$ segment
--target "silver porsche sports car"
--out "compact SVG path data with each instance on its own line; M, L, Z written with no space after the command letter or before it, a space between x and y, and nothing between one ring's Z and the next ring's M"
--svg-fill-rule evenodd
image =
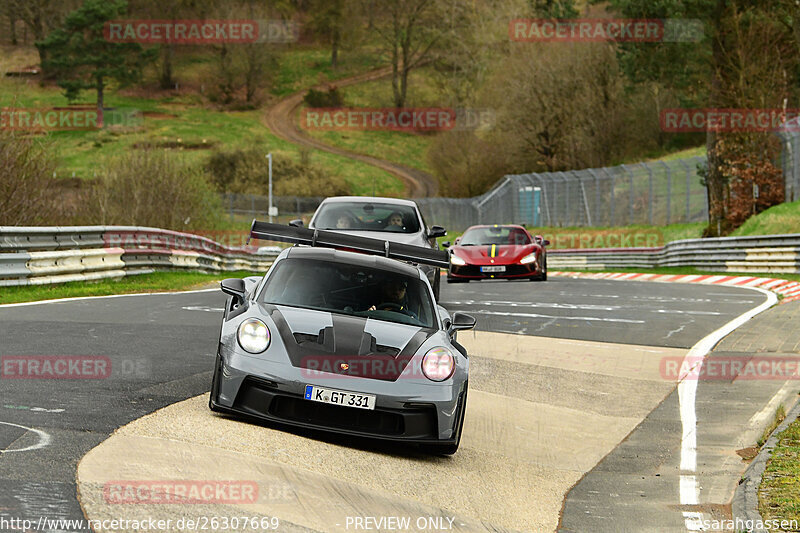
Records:
M456 340L457 331L474 327L475 319L463 313L450 314L435 301L430 283L419 268L410 263L447 267L447 252L340 233L254 222L250 236L298 244L283 251L263 278L229 279L222 282L222 290L230 296L225 307L209 403L211 410L252 416L274 422L350 435L415 443L434 453L453 454L459 446L467 399L469 361L466 351Z

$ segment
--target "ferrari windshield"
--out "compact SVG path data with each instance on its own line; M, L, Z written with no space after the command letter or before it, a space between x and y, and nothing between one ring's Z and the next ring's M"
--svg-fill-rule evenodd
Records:
M426 286L419 278L382 270L333 261L293 258L288 258L276 263L261 293L260 301L267 304L282 305L366 317L429 328L436 328L431 299Z
M321 205L314 221L314 227L321 229L330 229L366 231L389 231L399 233L416 233L420 230L416 210L411 206L382 203L348 202L329 202Z
M526 232L519 228L498 226L496 227L491 227L473 228L466 231L459 242L460 246L483 245L523 245L532 243L530 238Z

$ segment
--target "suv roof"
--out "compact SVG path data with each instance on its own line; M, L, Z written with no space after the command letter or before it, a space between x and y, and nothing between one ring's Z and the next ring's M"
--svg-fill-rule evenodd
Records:
M384 197L345 196L340 196L336 197L330 197L323 200L323 203L338 203L342 202L357 203L383 203L416 207L418 206L414 201L405 199Z

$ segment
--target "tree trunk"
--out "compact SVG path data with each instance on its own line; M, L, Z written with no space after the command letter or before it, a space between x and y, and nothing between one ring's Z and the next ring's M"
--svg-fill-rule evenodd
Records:
M175 84L175 81L173 77L172 64L172 58L174 51L174 46L171 44L166 44L162 49L162 58L160 80L160 86L163 90L174 88Z
M96 81L97 99L97 125L98 129L102 129L103 125L104 92L104 81L102 77L98 77Z
M43 22L40 17L35 17L32 21L31 27L34 38L34 41L40 57L40 66L43 78L48 79L52 78L44 68L44 65L47 60L47 51L38 44L46 38L46 34Z
M9 22L9 27L11 43L12 45L16 46L18 43L16 28L17 17L16 13L13 8L9 8L8 16Z
M340 29L338 23L333 29L332 40L331 65L335 69L338 65L338 54L340 43Z
M708 225L703 236L718 236L725 233L726 225L725 177L720 170L719 147L719 135L716 131L708 130L706 139L708 168L706 178L708 205ZM723 37L720 29L726 8L726 0L717 0L711 26L715 32L712 38L712 76L708 104L709 108L725 107L721 97L721 87L720 70L723 66L724 56L723 45L721 41Z

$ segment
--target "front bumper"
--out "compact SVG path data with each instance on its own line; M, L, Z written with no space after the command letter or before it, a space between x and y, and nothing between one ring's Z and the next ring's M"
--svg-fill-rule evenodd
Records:
M451 264L447 275L455 279L499 279L528 278L542 275L541 271L535 263L527 264L489 265L476 265L470 264L459 266ZM481 272L481 266L506 266L505 272Z
M304 428L334 432L338 434L422 444L453 444L457 442L456 428L464 385L463 381L457 384L416 383L416 380L400 380L390 383L370 379L346 377L330 374L315 378L302 375L303 370L286 364L254 360L255 358L233 356L234 365L229 365L219 358L218 384L211 394L211 403L219 410L255 417L262 420ZM372 410L334 405L304 399L305 388L307 384L376 395L376 407Z

